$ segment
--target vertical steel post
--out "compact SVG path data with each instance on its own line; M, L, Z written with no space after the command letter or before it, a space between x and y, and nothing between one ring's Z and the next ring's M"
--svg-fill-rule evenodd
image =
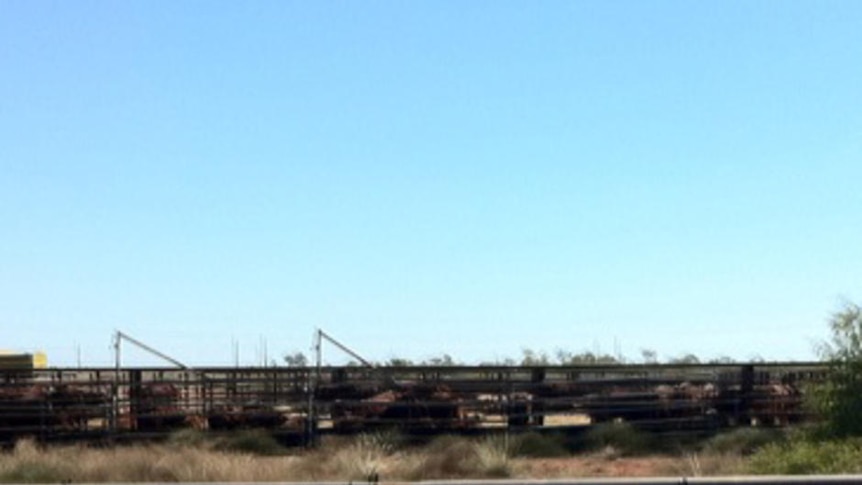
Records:
M306 432L306 446L312 446L316 444L316 431L315 394L321 378L322 353L321 344L321 331L317 328L313 336L312 347L315 357L314 368L306 366L307 378L307 390L308 402Z
M114 378L112 389L111 431L112 433L116 434L118 430L119 406L119 390L120 378L121 356L121 340L120 331L115 331L114 340L113 344L115 357Z

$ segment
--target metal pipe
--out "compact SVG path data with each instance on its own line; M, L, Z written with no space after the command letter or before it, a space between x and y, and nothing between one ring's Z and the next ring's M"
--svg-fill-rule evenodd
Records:
M120 331L115 331L113 344L115 357L114 380L112 391L111 427L111 431L115 434L118 430L119 406L120 370L121 364L121 342Z
M825 484L836 485L853 485L862 484L862 475L819 475L803 476L796 475L792 476L736 476L714 477L657 477L635 478L597 478L554 480L441 480L424 481L422 485L568 485L724 485L792 485L796 484L805 485Z
M376 366L372 363L366 360L357 353L351 349L344 345L322 330L319 329L318 332L320 337L322 337L352 357L356 359L366 366L370 368L375 368Z
M322 355L320 331L318 328L313 335L312 347L315 357L314 369L307 368L307 388L308 402L306 432L306 445L314 445L316 440L316 428L315 397L321 378Z
M178 360L177 360L155 349L132 337L120 331L117 331L118 340L121 338L127 340L140 348L157 356L169 362L182 369L187 370L190 368ZM119 343L117 343L117 365L119 368Z
M422 481L422 485L625 485L629 484L638 485L781 485L788 484L813 485L818 484L841 485L853 485L862 484L862 475L815 475L805 476L796 475L792 476L737 476L715 477L659 477L637 478L596 478L553 480L533 480L529 479L505 480L437 480ZM283 482L283 485L344 485L344 482ZM234 485L226 482L214 482L209 485ZM407 483L405 482L391 482L395 483Z

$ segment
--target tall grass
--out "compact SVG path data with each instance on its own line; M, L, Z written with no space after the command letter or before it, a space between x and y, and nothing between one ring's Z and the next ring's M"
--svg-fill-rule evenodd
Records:
M66 480L68 475L67 464L57 460L43 460L41 451L33 440L22 440L17 443L9 459L0 459L0 480L7 482L30 483L39 483L60 482Z
M245 432L227 436L203 436L193 433L178 434L161 444L92 448L81 446L41 447L29 440L20 441L12 452L0 454L0 482L15 483L181 482L238 481L249 482L406 480L457 478L502 478L512 475L509 441L498 437L475 439L442 437L423 447L404 447L399 436L391 434L369 434L333 441L318 449L296 451L294 455L288 455L279 447L277 456L272 456L270 436L258 432Z
M382 481L517 477L546 478L549 471L556 476L590 476L598 470L607 470L626 453L644 454L646 438L635 430L618 424L598 430L587 436L594 452L564 460L556 459L536 463L534 456L571 456L559 436L544 436L532 434L475 438L441 436L422 446L407 446L404 439L396 434L379 433L327 439L318 449L304 450L273 448L268 436L255 432L219 436L182 433L161 444L90 448L83 446L42 447L29 440L20 441L13 450L0 454L0 482L30 483L169 482L211 482L365 481L376 478ZM681 455L631 459L639 468L645 461L654 460L666 467L665 474L687 476L745 473L829 473L862 472L862 441L823 442L789 439L767 443L771 435L745 431L717 438L696 453L688 452ZM580 468L560 468L558 464L578 462Z
M31 441L20 441L11 453L0 455L0 481L20 483L95 482L134 482L225 481L286 481L292 479L291 460L265 460L246 454L230 453L201 448L162 446L137 446L96 449L79 446L40 448Z

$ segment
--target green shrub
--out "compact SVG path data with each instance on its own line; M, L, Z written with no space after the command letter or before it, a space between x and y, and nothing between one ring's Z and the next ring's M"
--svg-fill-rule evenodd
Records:
M223 451L239 452L265 456L282 455L287 453L287 449L282 446L272 435L265 430L256 429L238 431L223 437L218 441L216 448Z
M585 434L583 438L583 444L587 450L595 451L611 449L623 455L639 455L650 451L653 441L649 435L624 422L612 422L593 425Z
M371 433L364 433L355 437L353 444L366 448L375 448L384 454L391 454L400 449L407 443L404 435L394 430L385 430Z
M858 440L826 441L822 442L803 440L768 444L763 447L752 456L749 463L750 472L760 474L834 474L857 473L862 472L862 443Z
M778 430L773 429L753 428L738 428L733 430L716 435L707 441L704 446L704 451L715 453L742 455L749 455L768 444L782 441L785 434Z
M511 451L514 456L538 458L544 458L568 456L570 454L565 445L565 437L558 434L542 434L534 432L530 432L513 437Z
M167 439L167 444L177 447L191 447L198 448L211 446L214 443L212 437L203 431L189 428L175 431L170 434Z
M807 389L805 403L809 412L819 419L820 435L835 438L862 436L862 415L859 411L862 407L862 306L848 302L829 319L831 337L829 341L821 343L818 350L823 360L829 363L830 368L824 382L811 386Z

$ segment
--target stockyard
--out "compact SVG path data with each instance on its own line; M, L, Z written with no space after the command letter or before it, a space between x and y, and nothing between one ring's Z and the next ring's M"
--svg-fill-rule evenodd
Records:
M735 364L545 366L417 366L395 367L355 366L167 368L98 368L0 369L3 387L0 396L0 439L7 443L28 435L40 441L127 441L156 439L182 429L219 432L253 429L267 429L288 445L307 446L327 435L344 435L393 430L418 438L444 434L480 435L507 432L562 432L576 435L602 423L626 423L639 430L662 435L704 435L735 427L783 427L807 420L802 404L806 385L820 381L827 369L820 363L739 363Z
M478 478L734 474L745 471L744 456L752 445L784 435L785 430L810 420L803 405L806 387L821 380L827 369L820 363L747 363L694 365L487 366L377 366L367 363L345 366L187 368L181 365L159 368L124 367L119 365L108 368L40 368L28 365L0 369L0 439L7 450L0 462L0 477L5 481L177 481L404 480Z

